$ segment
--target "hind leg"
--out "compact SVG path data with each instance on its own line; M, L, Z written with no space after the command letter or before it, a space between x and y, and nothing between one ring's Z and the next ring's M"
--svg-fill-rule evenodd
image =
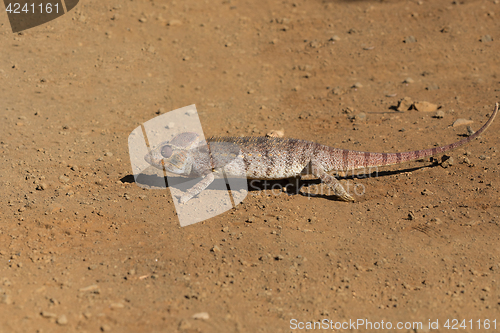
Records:
M335 196L344 201L353 202L354 198L350 195L345 190L337 179L326 172L324 170L322 167L313 162L312 165L312 174L321 179L321 181L332 188Z

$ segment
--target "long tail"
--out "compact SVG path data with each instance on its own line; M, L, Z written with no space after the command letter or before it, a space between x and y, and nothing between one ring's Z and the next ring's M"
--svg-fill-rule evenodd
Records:
M336 160L341 160L343 162L337 170L346 170L390 165L412 161L446 152L466 144L480 136L489 126L493 121L499 109L499 103L496 103L493 113L486 123L477 131L472 135L457 142L443 146L422 150L398 153L381 153L361 152L349 150L339 150L332 152L333 155L342 154L342 158Z

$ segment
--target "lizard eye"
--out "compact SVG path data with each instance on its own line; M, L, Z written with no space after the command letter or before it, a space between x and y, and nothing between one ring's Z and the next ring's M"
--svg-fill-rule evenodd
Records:
M161 155L165 158L170 158L173 152L172 148L171 147L171 146L166 145L168 146L163 147L161 150Z

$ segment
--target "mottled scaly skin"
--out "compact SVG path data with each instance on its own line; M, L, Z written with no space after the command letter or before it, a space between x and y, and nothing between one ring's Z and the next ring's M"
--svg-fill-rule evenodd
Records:
M493 113L487 122L474 134L462 140L445 146L408 152L394 153L381 153L363 152L334 148L308 141L294 139L259 137L213 137L208 139L206 145L199 142L199 136L195 133L181 133L168 142L163 143L146 155L145 160L154 166L172 173L190 177L204 177L200 182L190 189L180 199L183 204L202 191L217 177L222 177L224 172L226 176L239 177L246 177L250 179L280 179L294 177L303 174L311 173L333 188L335 195L346 201L353 201L352 197L345 191L336 178L327 173L333 170L343 171L364 168L384 166L411 161L446 152L463 145L477 138L492 122L498 111L499 106L497 102Z
M219 145L225 143L234 144L240 148L240 157L243 163L241 164L244 168L243 172L245 177L249 179L281 179L293 177L299 175L308 164L321 146L317 143L294 139L289 139L262 137L212 137L207 140L210 150L217 160L221 150ZM238 176L242 173L237 170L236 174L226 173L231 176Z

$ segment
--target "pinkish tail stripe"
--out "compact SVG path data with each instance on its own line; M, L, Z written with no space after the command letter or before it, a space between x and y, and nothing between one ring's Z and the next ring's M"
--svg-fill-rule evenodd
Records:
M489 126L493 121L499 110L499 103L496 103L493 113L485 124L476 132L470 136L454 143L439 147L400 153L378 153L362 152L346 150L342 150L342 161L341 166L344 170L353 169L357 169L365 167L370 167L390 165L394 164L407 162L420 159L434 155L446 152L466 144L480 136ZM331 154L336 154L332 150Z

